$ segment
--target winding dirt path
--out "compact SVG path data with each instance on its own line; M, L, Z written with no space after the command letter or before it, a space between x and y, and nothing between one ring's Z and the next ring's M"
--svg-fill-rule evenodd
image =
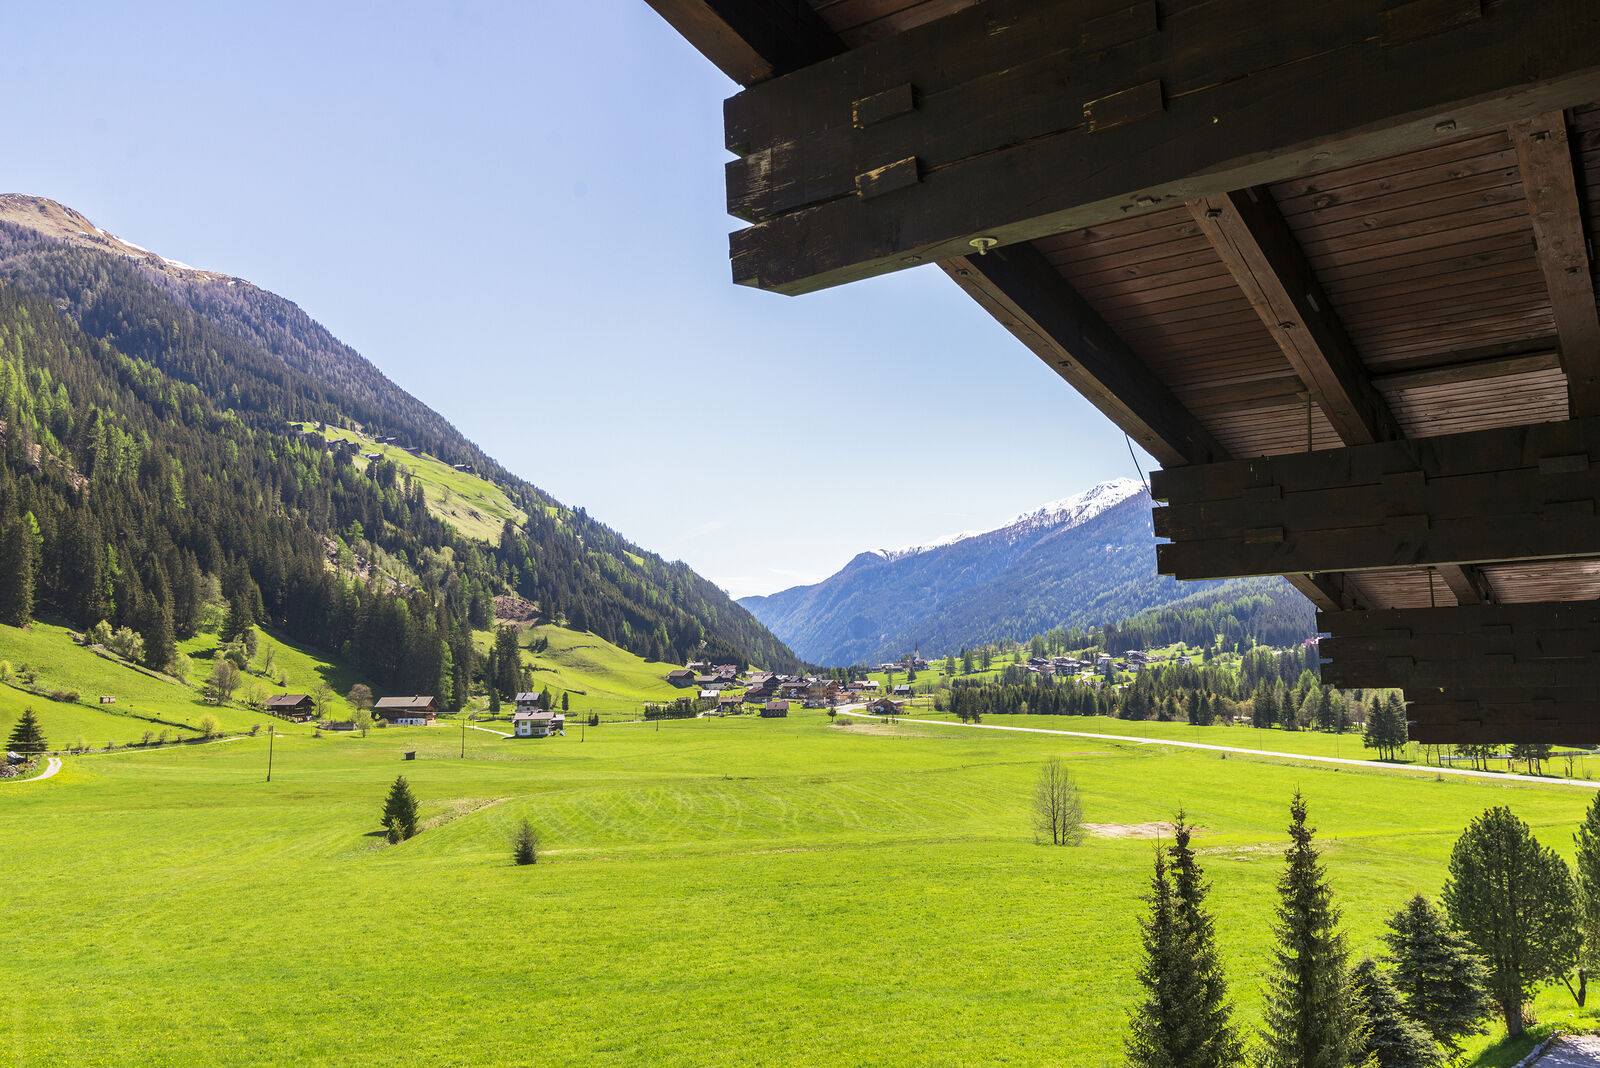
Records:
M17 784L37 782L51 778L61 770L62 762L59 758L49 756L46 770L41 774L24 779L10 780L0 780Z

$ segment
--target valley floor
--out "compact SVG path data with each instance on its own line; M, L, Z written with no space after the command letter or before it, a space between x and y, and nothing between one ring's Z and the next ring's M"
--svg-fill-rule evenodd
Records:
M1099 836L1071 850L1032 845L1027 804L1038 762L1059 753L1083 787L1089 821L1124 826L1166 819L1182 804L1198 825L1224 955L1242 1020L1257 1023L1290 794L1304 790L1355 953L1377 953L1382 922L1412 892L1437 893L1451 842L1484 806L1506 803L1565 855L1590 788L1403 774L1349 766L1260 760L1130 740L977 730L944 723L831 723L821 712L775 720L750 717L610 725L573 737L518 741L483 733L440 728L399 728L360 737L279 736L269 784L265 736L217 745L69 757L59 775L31 785L0 784L0 842L5 842L6 922L0 933L0 1047L14 1063L524 1063L545 1065L954 1064L1119 1065L1126 1012L1136 1001L1137 928L1154 842ZM383 795L402 771L422 801L423 834L391 847L377 833ZM537 825L545 852L534 868L510 864L510 835L524 815ZM1546 1024L1578 1011L1560 988L1544 991L1535 1007Z

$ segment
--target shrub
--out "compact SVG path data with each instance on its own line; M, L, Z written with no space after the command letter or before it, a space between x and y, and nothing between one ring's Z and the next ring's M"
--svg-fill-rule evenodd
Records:
M143 732L139 745L147 747L151 745L154 737L154 732L148 729Z
M9 661L0 661L0 682L10 682L14 676L14 670Z
M53 700L66 703L74 703L78 701L81 695L79 691L73 690L57 690L51 692L49 696Z
M90 644L105 646L109 646L112 638L112 632L110 626L105 620L101 620L89 629L87 639Z
M536 863L539 843L538 836L529 819L523 818L513 842L513 860L516 865L530 865Z
M213 737L220 733L220 723L216 717L210 713L205 713L200 719L198 725L204 737L209 738Z

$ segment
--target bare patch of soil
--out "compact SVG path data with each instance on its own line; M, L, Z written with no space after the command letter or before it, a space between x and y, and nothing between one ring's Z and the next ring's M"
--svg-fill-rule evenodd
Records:
M502 594L494 597L494 613L497 621L504 624L531 624L538 620L538 611L533 603L514 595Z
M1093 836L1111 839L1150 839L1169 836L1173 833L1173 825L1167 821L1152 821L1143 823L1121 824L1085 823L1084 828ZM1190 834L1198 835L1204 832L1203 828L1193 827Z

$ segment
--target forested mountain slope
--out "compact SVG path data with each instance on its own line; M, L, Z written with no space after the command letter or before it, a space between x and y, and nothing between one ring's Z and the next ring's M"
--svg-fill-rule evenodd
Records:
M6 538L0 567L30 572L31 588L14 579L0 599L0 612L54 610L82 627L104 618L155 634L151 656L158 656L166 623L180 636L192 625L195 600L215 588L255 619L344 654L382 686L418 692L465 690L474 661L467 629L490 624L496 594L513 594L538 604L542 618L561 620L653 659L681 661L692 654L792 669L794 655L742 608L685 564L665 562L578 510L569 510L487 458L444 419L404 392L288 302L237 279L191 269L90 237L69 243L13 221L34 198L0 197L0 419L5 428L0 529L29 531L27 539ZM398 463L357 464L291 432L289 421L319 422L397 438L450 463L472 464L506 493L527 520L489 543L472 540L430 513L410 472ZM385 581L364 581L334 565L353 556L392 561Z
M925 652L943 653L1005 639L1020 640L1055 627L1087 627L1116 620L1198 593L1212 584L1182 583L1156 574L1150 498L1140 482L1120 478L1043 507L993 531L961 536L936 545L863 553L821 584L792 588L767 597L747 597L740 601L803 657L820 663L845 664L897 657L919 647Z

